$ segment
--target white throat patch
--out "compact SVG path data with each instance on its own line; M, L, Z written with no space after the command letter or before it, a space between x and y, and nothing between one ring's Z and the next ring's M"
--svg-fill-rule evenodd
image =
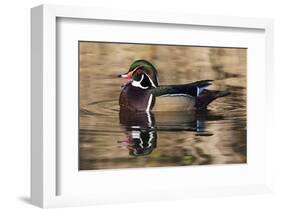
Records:
M141 84L142 81L144 77L143 73L142 76L140 80L141 81L137 81L133 80L132 82L132 86L141 88L142 89L148 89L148 87L143 87Z
M138 87L142 89L147 89L150 87L143 87L141 84L142 81L144 77L144 75L146 75L150 82L153 87L156 88L155 84L153 82L149 76L145 73L143 74L142 75L142 76L140 80L141 81L137 81L133 80L132 82L132 86Z

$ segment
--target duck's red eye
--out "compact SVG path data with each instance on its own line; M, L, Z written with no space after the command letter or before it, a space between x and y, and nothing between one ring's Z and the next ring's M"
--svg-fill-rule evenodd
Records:
M140 74L142 71L141 67L140 69L139 67L136 71L137 74Z

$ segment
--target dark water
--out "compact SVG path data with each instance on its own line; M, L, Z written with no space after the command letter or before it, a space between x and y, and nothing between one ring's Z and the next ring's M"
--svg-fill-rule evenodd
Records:
M207 164L229 164L246 162L246 49L169 46L109 44L86 42L81 42L80 47L80 145L79 164L81 170L149 167L198 165ZM165 111L165 105L162 112L137 113L120 112L118 102L122 81L115 75L125 72L133 61L141 58L149 60L159 69L159 76L160 84L188 83L196 80L211 79L215 80L210 89L229 90L231 95L217 100L211 104L207 112L171 112Z

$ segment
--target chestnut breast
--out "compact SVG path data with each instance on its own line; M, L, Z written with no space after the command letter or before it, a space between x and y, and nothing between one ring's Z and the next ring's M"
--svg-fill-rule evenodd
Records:
M120 95L119 102L120 108L123 109L133 111L147 111L148 106L149 104L149 110L151 110L154 105L155 99L155 97L151 94L151 90L147 89L142 89L138 87L135 87L130 84L127 84L123 89Z

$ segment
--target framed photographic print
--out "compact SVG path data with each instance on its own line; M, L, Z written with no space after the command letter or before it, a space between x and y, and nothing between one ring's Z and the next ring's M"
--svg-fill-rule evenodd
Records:
M105 10L94 8L43 5L32 9L32 145L31 149L32 157L32 180L31 197L34 204L43 207L67 206L152 200L162 200L204 196L263 193L270 191L270 167L266 150L270 144L269 110L272 105L270 94L273 76L272 49L273 45L272 36L273 25L271 19L205 16L198 16L183 14L166 14L137 11Z

